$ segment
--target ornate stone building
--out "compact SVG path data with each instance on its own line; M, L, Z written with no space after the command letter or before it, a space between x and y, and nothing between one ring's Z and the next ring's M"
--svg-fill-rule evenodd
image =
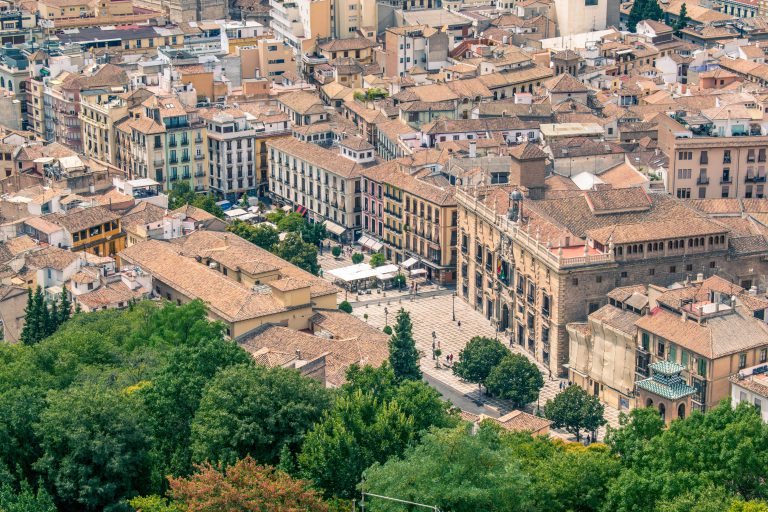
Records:
M701 273L707 276L717 274L748 289L753 286L762 287L767 267L764 257L768 245L762 235L746 235L742 230L732 232L728 226L667 195L649 195L640 188L573 192L557 199L527 200L510 185L462 187L456 193L459 216L459 239L457 289L459 296L484 313L509 343L518 344L550 368L553 374L563 374L568 362L567 322L586 321L587 316L607 303L607 294L615 287L641 283L667 285Z

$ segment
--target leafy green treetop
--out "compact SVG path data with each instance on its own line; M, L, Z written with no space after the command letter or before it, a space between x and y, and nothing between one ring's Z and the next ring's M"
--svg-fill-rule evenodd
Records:
M635 0L629 14L627 24L627 29L631 32L636 32L637 23L643 20L661 21L664 15L662 10L656 0Z
M370 266L374 268L384 265L386 262L386 257L381 253L375 253L373 254L372 254L369 262Z
M460 352L458 362L453 365L453 370L454 374L467 381L481 385L485 384L493 368L497 366L504 358L510 355L509 350L501 343L497 340L490 338L477 336L472 338Z
M316 247L303 241L300 234L296 233L288 233L282 241L278 243L275 247L274 253L285 260L317 276L320 269L317 259L318 252Z
M507 356L491 370L486 381L488 392L494 396L505 399L510 400L515 408L523 408L528 404L537 400L540 391L544 384L542 375L538 367L525 356L520 354L512 354Z
M687 14L687 8L685 2L681 6L679 14L675 22L673 27L675 35L679 37L681 35L681 31L686 28L690 20Z
M593 431L606 423L604 416L604 407L597 397L590 395L579 386L572 385L552 399L548 400L545 406L545 416L552 421L555 428L564 428L569 432L576 435L576 440L580 440L581 430Z

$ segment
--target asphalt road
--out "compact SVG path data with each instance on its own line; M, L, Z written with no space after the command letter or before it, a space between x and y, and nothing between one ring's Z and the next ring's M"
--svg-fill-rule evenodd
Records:
M457 391L453 388L442 382L424 373L423 377L426 382L435 389L447 400L457 407L464 411L474 414L484 414L490 417L498 417L499 415L495 409L487 407L464 394Z

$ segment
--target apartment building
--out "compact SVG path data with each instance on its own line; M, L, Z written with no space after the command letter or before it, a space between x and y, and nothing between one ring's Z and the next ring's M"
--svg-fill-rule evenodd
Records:
M658 146L669 158L669 167L666 179L666 187L668 192L678 198L685 199L744 198L766 198L766 174L768 143L768 136L762 135L759 126L753 131L749 125L732 126L728 133L718 137L696 135L702 130L690 125L685 126L665 116L659 115L656 119L660 121L658 131ZM759 135L747 135L755 132Z
M242 78L253 78L256 76L249 76L250 73L257 72L259 76L266 78L273 82L277 82L284 73L290 71L295 71L297 67L294 55L294 49L283 41L270 38L268 39L259 39L254 50L258 61L255 63L242 62L242 66L244 73ZM241 51L241 59L243 54Z
M383 244L383 252L390 261L412 267L424 268L428 279L444 284L454 283L457 259L456 248L458 216L453 186L446 175L440 172L446 163L447 157L439 151L421 151L410 157L403 157L363 170L363 234L369 238Z
M256 195L259 178L255 155L255 144L256 130L251 124L249 118L254 116L230 107L229 109L212 109L203 111L199 114L206 124L208 144L208 167L207 171L209 190L214 191L217 196L236 202L243 194Z
M269 152L268 161L270 175L269 193L275 200L288 205L305 214L311 222L324 222L328 231L343 242L352 242L359 237L362 225L361 180L360 173L362 169L378 163L373 147L361 139L352 136L339 142L338 146L328 149L315 144L289 137L267 141L267 147Z
M292 46L297 52L302 54L312 49L316 43L316 39L324 39L332 36L331 6L334 0L270 0L272 19L270 25L276 37Z
M81 91L89 89L102 89L113 94L126 91L128 83L127 75L123 69L111 64L105 64L88 77L82 75L65 71L45 83L43 93L43 127L46 140L54 140L63 144L78 153L83 153L83 136L80 112L81 108Z
M424 25L415 25L413 26L391 26L387 28L384 37L386 55L384 65L384 76L391 77L404 76L409 69L418 66L429 71L437 71L448 64L447 57L450 50L450 37L446 32Z
M563 374L570 359L566 324L584 320L607 302L607 294L615 287L647 282L666 286L691 274L728 275L730 280L746 285L759 284L768 267L761 256L766 248L764 241L735 231L689 207L684 202L665 195L648 195L640 188L586 191L566 198L537 200L523 199L523 194L508 185L461 187L456 192L459 214L458 294L489 319L498 330L557 374Z
M210 318L224 323L227 335L234 339L243 337L259 327L268 324L284 325L295 330L309 329L314 310L335 308L338 289L330 283L305 271L233 234L208 231L196 231L171 243L157 240L144 241L127 248L120 254L123 269L141 268L150 279L146 287L152 291L153 295L180 304L199 299L206 303Z
M331 25L333 37L340 40L346 38L355 37L360 30L364 28L372 28L375 32L378 21L378 6L376 0L334 0L331 4Z
M83 153L88 157L114 166L117 140L117 124L127 116L130 109L138 106L152 94L144 88L128 93L116 93L106 89L100 88L83 90L80 94L80 109L79 116L82 128Z
M206 179L207 151L205 140L205 125L196 109L185 107L177 96L160 97L152 96L142 103L141 109L117 125L117 136L115 165L123 170L132 178L151 178L161 184L164 190L168 190L181 181L187 181L193 190L202 192L207 189L208 180Z

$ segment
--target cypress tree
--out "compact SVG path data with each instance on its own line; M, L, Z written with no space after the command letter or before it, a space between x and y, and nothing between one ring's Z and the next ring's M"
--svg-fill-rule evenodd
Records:
M389 343L389 359L396 376L401 380L420 380L422 376L419 366L418 358L418 354L413 337L412 330L412 324L409 313L403 309L400 309L397 315L396 322L394 326L394 333L391 337Z
M57 323L60 325L67 321L70 317L72 308L68 293L65 287L62 287L62 291L60 299L60 303L58 313L58 319Z
M20 339L22 343L27 344L35 343L34 332L37 319L36 305L31 288L28 288L27 304L25 310L25 322L21 332Z

